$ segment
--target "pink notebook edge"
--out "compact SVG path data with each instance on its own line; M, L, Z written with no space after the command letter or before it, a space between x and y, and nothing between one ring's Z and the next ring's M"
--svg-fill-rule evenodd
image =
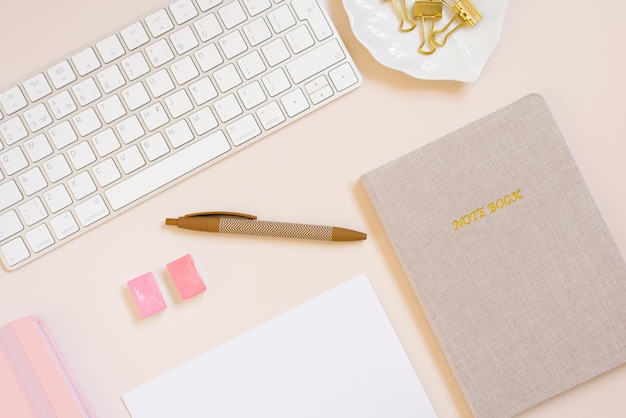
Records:
M56 370L65 381L71 396L74 399L77 409L81 411L83 417L90 418L95 417L89 406L72 373L50 330L41 317L37 316L26 316L7 323L0 327L0 329L6 328L10 328L12 333L17 337L19 333L28 328L34 328L40 337L42 342L45 346L53 362L56 366ZM6 355L1 350L0 355ZM26 392L23 396L27 397ZM26 354L23 348L22 351Z

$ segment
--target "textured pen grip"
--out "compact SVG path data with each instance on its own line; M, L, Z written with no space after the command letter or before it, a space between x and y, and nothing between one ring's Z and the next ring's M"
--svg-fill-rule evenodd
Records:
M331 226L322 226L266 221L243 220L234 218L220 218L219 233L226 233L279 237L308 239L323 240L331 241L333 232Z

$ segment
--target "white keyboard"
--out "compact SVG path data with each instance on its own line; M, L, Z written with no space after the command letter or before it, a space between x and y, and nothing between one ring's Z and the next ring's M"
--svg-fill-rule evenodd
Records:
M102 38L0 92L0 258L7 269L14 270L87 231L188 176L228 156L359 86L362 80L331 21L317 0L178 0L150 12L116 32Z

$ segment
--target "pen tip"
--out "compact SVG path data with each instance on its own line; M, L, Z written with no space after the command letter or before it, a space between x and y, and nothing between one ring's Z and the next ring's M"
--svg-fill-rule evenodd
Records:
M176 226L178 224L178 220L174 218L166 218L165 224L168 225L172 225Z

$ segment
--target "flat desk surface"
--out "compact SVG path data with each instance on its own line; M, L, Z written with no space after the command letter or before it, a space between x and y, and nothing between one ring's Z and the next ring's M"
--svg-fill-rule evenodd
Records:
M625 1L602 4L600 14L591 14L588 3L578 0L568 3L531 0L509 2L501 40L476 83L420 81L380 65L355 38L340 0L323 0L365 79L363 85L352 93L174 187L40 259L12 273L0 268L0 325L27 315L40 315L50 327L96 414L102 417L128 417L120 395L361 273L367 273L440 417L471 417L470 413L359 181L360 175L483 116L533 91L544 95L622 253L626 256L626 194L622 188L626 175L626 98L626 50ZM0 84L3 88L160 4L160 0L114 0L4 1L2 5ZM191 234L162 226L164 218L205 210L229 210L254 213L261 219L335 225L367 231L367 241L347 244ZM626 412L626 367L622 367L521 414L525 417L623 417ZM177 304L164 281L166 263L191 252L209 288L199 297ZM145 320L138 320L126 289L127 280L153 270L168 302L168 310Z

